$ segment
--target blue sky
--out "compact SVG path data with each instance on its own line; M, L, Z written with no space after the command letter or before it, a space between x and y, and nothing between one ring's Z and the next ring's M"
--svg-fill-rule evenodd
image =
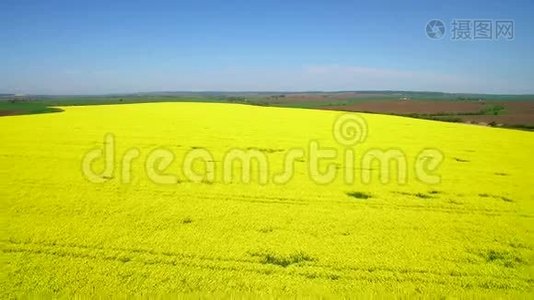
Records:
M207 90L227 91L276 90L296 91L309 90L420 90L456 92L513 93L534 93L534 1L411 1L299 1L134 1L111 0L103 1L46 1L2 0L0 4L0 93L89 94L174 90L200 91ZM511 41L504 40L482 41L478 40L460 41L451 40L451 23L453 19L514 20L515 38ZM442 19L447 27L445 37L440 40L429 39L425 33L425 26L430 19Z

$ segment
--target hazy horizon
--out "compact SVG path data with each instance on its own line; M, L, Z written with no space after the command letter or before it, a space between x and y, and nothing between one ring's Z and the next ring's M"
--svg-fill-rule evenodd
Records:
M27 96L63 97L74 96L92 96L96 97L105 96L124 96L160 94L178 94L182 93L187 94L194 94L213 93L230 94L234 93L239 94L255 93L272 94L281 93L279 94L320 93L367 93L371 94L388 93L429 93L457 95L479 95L502 96L529 96L534 95L534 93L485 93L451 92L416 90L297 90L293 91L275 90L200 90L196 91L192 90L187 90L163 91L147 91L127 92L105 93L96 94L94 93L76 93L50 94L28 93L5 93L0 91L0 96L4 95Z

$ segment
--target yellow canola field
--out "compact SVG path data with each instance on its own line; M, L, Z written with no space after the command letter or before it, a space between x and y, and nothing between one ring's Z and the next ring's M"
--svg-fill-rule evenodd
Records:
M491 296L520 296L532 293L534 252L534 171L534 133L372 114L349 114L361 123L358 143L340 143L335 123L345 115L341 112L200 103L155 103L144 104L65 107L62 113L0 117L0 186L3 274L1 281L3 298L31 294L58 295L87 295L188 293L290 295L352 295L361 294ZM230 153L253 153L265 155L266 165L253 161L250 182L244 182L237 176L225 181L225 174L243 175L240 162L224 167ZM317 182L311 162L313 145L336 153L333 159L321 159L316 172L334 171L337 177L325 183ZM183 167L189 154L198 154L188 174ZM420 167L428 152L440 164ZM378 158L390 152L392 164L385 169ZM293 172L281 182L273 179L293 165ZM287 163L288 153L304 154ZM354 177L351 183L343 176L348 170ZM105 158L111 148L113 160L111 165ZM352 152L351 166L344 157ZM201 177L212 173L213 179Z

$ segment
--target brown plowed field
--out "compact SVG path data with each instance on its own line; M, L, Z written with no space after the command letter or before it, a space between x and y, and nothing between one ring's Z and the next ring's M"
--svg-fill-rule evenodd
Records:
M0 116L4 116L17 115L22 113L17 111L16 111L0 110Z
M331 109L353 111L362 111L378 113L410 114L412 113L427 114L450 113L472 113L479 112L485 105L484 103L474 102L437 101L404 100L379 100L375 101L368 101L345 106L329 106L324 108Z
M375 101L367 101L344 106L326 106L321 108L332 110L367 112L404 115L416 114L429 115L448 115L461 118L465 122L486 123L495 122L499 124L510 125L534 125L534 101L495 102L493 101L480 102L472 101L454 101L438 100L434 101L428 100L379 100ZM505 108L497 115L483 114L471 115L492 106L501 106Z

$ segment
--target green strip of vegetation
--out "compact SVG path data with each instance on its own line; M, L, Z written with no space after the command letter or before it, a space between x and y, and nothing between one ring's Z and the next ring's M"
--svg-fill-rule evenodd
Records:
M60 112L64 110L56 107L52 107L44 103L40 102L14 102L8 101L6 102L0 102L0 116L5 115L11 115L32 114L49 113L56 112Z

